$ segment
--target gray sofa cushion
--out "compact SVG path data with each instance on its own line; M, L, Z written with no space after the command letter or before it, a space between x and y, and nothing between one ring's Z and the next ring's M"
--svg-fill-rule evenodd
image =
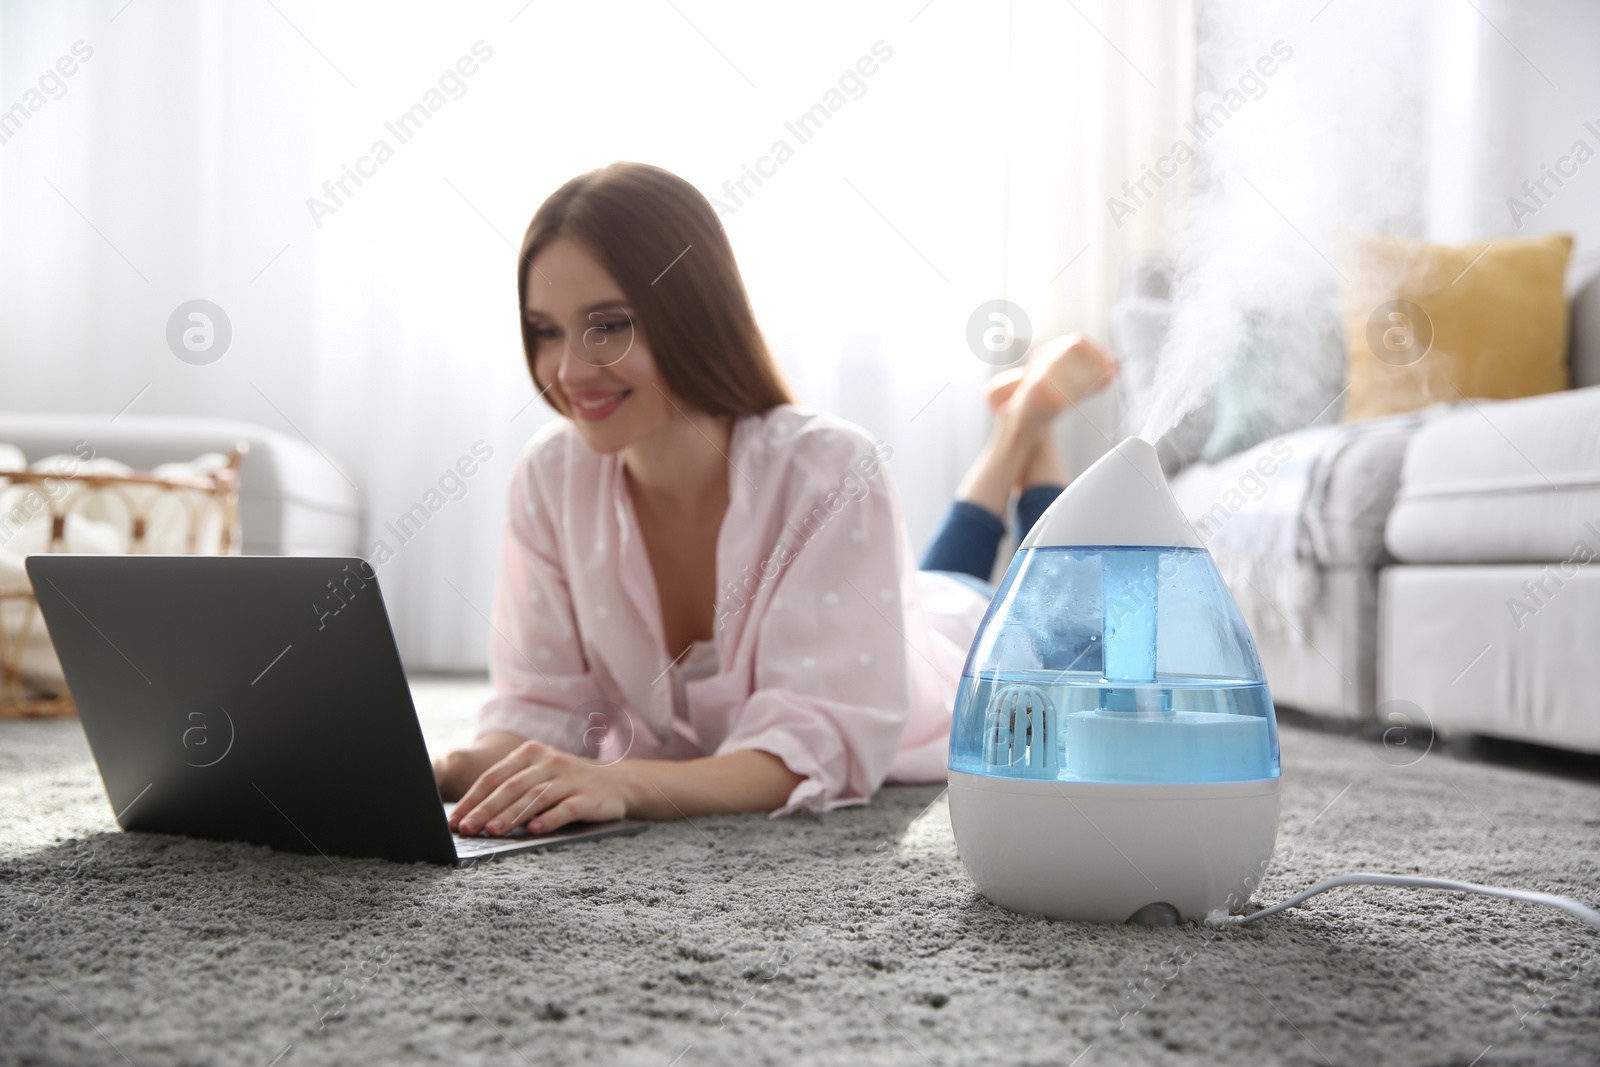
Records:
M1406 563L1479 563L1556 562L1568 560L1581 540L1600 550L1600 386L1510 401L1472 401L1434 420L1415 436L1405 458L1399 495L1388 522L1386 542L1394 557Z
M1571 350L1572 385L1576 388L1600 386L1600 271L1575 291L1571 298L1572 331Z

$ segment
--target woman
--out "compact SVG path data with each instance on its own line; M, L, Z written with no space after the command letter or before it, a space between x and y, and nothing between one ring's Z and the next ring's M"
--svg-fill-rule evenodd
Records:
M658 167L622 163L572 179L543 204L528 228L519 262L524 347L535 386L562 418L534 435L513 474L493 617L491 673L496 695L482 708L478 741L435 760L435 775L459 833L549 832L569 822L757 811L819 811L868 800L882 782L943 779L951 705L966 651L985 606L1009 496L1019 489L1018 520L1026 530L1066 481L1050 441L1049 423L1072 401L1109 381L1116 365L1086 340L1065 338L987 388L997 425L918 571L880 447L848 422L797 408L757 328L729 243L710 205L691 185Z

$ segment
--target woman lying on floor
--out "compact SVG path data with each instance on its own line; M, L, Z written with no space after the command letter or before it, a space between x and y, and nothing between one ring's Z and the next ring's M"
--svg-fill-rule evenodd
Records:
M988 585L1014 490L1021 533L1030 527L1066 481L1049 429L1067 405L1107 384L1117 367L1100 349L1076 336L1036 348L1026 366L991 380L987 394L996 427L917 569L881 447L850 423L797 407L758 330L728 241L709 203L689 184L658 167L618 164L572 179L545 202L530 223L519 262L524 346L535 386L561 416L531 439L513 474L493 615L491 671L495 694L482 710L477 742L436 759L435 774L458 833L548 832L570 821L829 809L868 801L880 784L944 779L951 708L967 648L993 590ZM573 755L603 737L596 760Z

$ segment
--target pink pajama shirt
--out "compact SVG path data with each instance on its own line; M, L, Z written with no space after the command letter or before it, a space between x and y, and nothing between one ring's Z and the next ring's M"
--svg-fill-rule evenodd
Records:
M712 641L700 643L675 667L666 648L655 581L618 456L592 453L564 417L541 429L528 444L513 474L492 619L490 666L494 694L480 712L480 731L505 730L571 751L578 747L592 710L604 708L615 721L606 732L600 758L684 759L751 749L769 752L804 778L775 815L865 803L884 781L936 781L945 778L950 712L965 655L987 601L980 593L943 575L918 571L885 460L891 451L848 422L787 404L735 420L728 451L731 496L716 550L718 599Z

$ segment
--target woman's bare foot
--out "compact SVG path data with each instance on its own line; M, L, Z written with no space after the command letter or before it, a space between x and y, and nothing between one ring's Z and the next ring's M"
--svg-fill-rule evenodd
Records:
M1064 485L1069 478L1048 431L1049 424L1069 406L1101 390L1114 378L1119 368L1116 360L1081 334L1074 333L1034 346L1025 365L992 376L985 385L985 399L997 419L996 436L979 467L988 467L987 476L977 476L977 467L962 488L983 488L976 494L987 506L997 494L995 468L1017 471L1010 491L1017 492L1036 484Z
M1013 407L1024 420L1050 422L1068 407L1104 388L1113 380L1119 368L1117 361L1087 337L1075 333L1042 343L1030 351L1027 365L1005 403Z

